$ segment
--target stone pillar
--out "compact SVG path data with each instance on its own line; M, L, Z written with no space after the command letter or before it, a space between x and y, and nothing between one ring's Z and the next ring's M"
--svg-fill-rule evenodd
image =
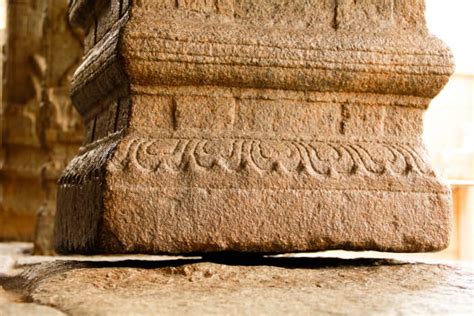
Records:
M2 195L0 210L0 240L33 240L34 233L36 212L45 197L40 180L40 168L46 161L46 157L41 147L41 141L37 132L39 128L39 105L41 101L42 79L44 68L44 60L40 54L41 48L41 36L44 20L43 14L44 4L37 1L8 1L7 10L7 34L5 64L5 79L3 83L4 104L2 134L2 142L3 160L0 171Z
M45 17L45 23L42 35L42 52L45 62L45 67L39 119L41 125L38 132L42 141L42 147L46 154L46 163L41 166L40 178L45 197L38 211L35 238L35 252L39 254L51 254L53 247L54 220L56 209L57 182L66 166L77 153L79 147L83 140L84 129L81 117L73 107L70 97L70 83L75 70L82 60L83 50L83 34L72 28L67 18L68 7L67 0L46 0Z
M429 34L424 22L424 2L409 0L316 1L234 0L214 0L98 1L76 0L71 3L70 20L87 30L86 43L88 51L74 78L72 92L73 103L86 121L87 143L65 171L60 181L55 239L59 252L98 253L202 253L223 251L273 253L335 249L408 252L441 250L447 246L450 227L451 201L449 189L434 173L421 140L423 113L453 72L452 56L444 44Z
M76 153L82 139L83 129L80 116L73 108L69 96L69 87L73 72L82 58L82 48L83 36L74 31L69 25L67 18L67 0L40 0L36 1L8 1L8 35L6 57L6 76L4 81L5 105L2 151L4 152L4 163L0 171L3 197L0 206L0 239L13 240L35 240L36 253L50 253L56 204L56 183L63 169Z

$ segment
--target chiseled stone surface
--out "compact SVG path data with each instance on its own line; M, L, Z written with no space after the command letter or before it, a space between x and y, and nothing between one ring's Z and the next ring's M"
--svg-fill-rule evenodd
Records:
M338 254L350 259L315 257L295 257L291 255L265 258L240 254L223 256L217 255L203 259L196 257L146 256L81 256L61 257L31 256L31 244L0 244L0 315L59 315L63 313L69 315L198 315L206 314L227 315L257 314L272 315L302 314L339 315L471 315L474 311L474 273L472 264L430 264L419 261L404 262L391 259L362 259L355 253ZM311 256L324 256L330 253L318 253Z
M98 253L199 253L227 251L273 253L330 249L369 250L408 252L440 250L447 246L451 219L451 201L449 189L435 174L421 140L423 114L432 99L442 88L453 71L452 55L444 44L429 34L424 22L424 2L407 0L321 1L228 0L154 1L99 1L76 0L71 2L70 20L87 31L85 59L74 76L71 95L74 105L85 119L87 128L86 145L66 169L60 181L55 243L59 252Z
M31 254L33 246L31 243L0 243L0 316L56 316L65 315L65 314L49 306L46 306L32 302L23 295L17 291L13 291L5 290L3 286L8 283L12 287L16 289L14 278L26 268L20 264L22 259L31 258ZM39 262L45 262L44 256Z
M93 262L59 261L40 264L26 268L21 274L1 281L6 289L20 293L31 302L52 307L69 315L224 315L286 315L291 314L352 315L473 315L474 279L472 268L452 265L413 263L368 259L349 260L322 258L301 258L231 259L220 262L209 262L197 260L167 260L162 257L156 261Z
M7 292L0 286L0 315L5 316L19 316L17 315L26 316L64 316L65 314L51 307L27 302L23 302L21 297Z

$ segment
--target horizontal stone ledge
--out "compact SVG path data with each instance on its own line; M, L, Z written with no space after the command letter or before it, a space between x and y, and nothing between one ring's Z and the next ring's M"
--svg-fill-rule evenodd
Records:
M140 85L134 84L130 87L132 95L143 96L159 96L182 97L221 97L234 98L242 100L258 100L281 101L281 102L290 101L322 103L333 103L353 105L371 105L394 106L417 108L422 109L426 109L432 99L431 98L406 95L400 95L341 92L333 92L303 91L284 89L262 89L233 87L213 86L206 85L198 86L147 85Z
M184 314L188 315L225 314L231 311L237 314L315 314L324 315L345 314L414 314L418 315L449 314L469 315L474 312L473 301L472 265L433 262L362 258L365 254L350 254L353 259L325 258L320 256L335 256L339 254L309 254L304 257L269 257L263 258L253 255L231 254L202 258L189 258L165 256L133 256L55 257L5 256L16 264L16 269L1 278L0 284L6 291L0 291L0 299L3 303L0 311L12 311L21 314L26 312L56 314L52 307L72 315L115 315L128 314L155 315L157 310L162 315ZM16 292L15 298L27 297L29 304L23 303L20 310L18 304L4 298Z
M181 21L162 21L153 28L142 25L141 18L127 15L87 54L83 63L76 72L72 89L73 100L82 114L91 103L97 102L125 82L134 85L160 85L164 83L171 86L204 85L313 91L327 91L394 94L432 97L437 94L453 70L452 55L443 43L436 38L423 34L392 35L378 34L365 34L362 38L342 32L326 32L323 37L320 32L254 28L229 24L213 25L194 23L192 28Z

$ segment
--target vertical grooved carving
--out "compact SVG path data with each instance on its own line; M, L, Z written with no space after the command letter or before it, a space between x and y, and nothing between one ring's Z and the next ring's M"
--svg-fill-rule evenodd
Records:
M177 103L175 98L172 98L171 105L171 118L172 126L173 130L177 130Z
M349 111L348 106L347 104L341 104L341 118L340 127L339 129L340 133L344 135L346 132L347 125L347 121L350 119L350 115Z
M121 101L120 97L117 101L117 105L115 114L114 127L113 131L116 132L118 131L118 127L120 115L121 107Z
M97 120L95 116L94 118L92 118L93 123L92 124L91 142L94 142L92 141L96 140L95 134L96 128L96 124Z

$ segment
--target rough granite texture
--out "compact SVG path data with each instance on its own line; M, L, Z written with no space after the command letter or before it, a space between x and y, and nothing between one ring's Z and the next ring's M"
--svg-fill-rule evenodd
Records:
M412 263L367 259L349 260L322 258L231 258L226 260L211 262L199 260L167 260L163 257L158 261L86 262L68 261L58 261L26 267L21 274L0 279L0 283L10 294L15 293L31 304L24 304L23 308L54 308L54 313L42 313L38 311L36 315L58 315L61 311L68 315L224 315L305 315L309 314L328 315L473 315L474 277L472 268L452 265ZM20 307L14 304L0 305L0 312Z
M424 2L408 0L321 1L228 0L170 1L97 1L78 0L70 2L70 20L87 31L85 60L75 73L71 95L74 105L86 121L86 144L66 169L60 181L55 237L57 250L66 253L170 253L246 252L273 253L336 249L411 252L440 250L447 246L451 219L451 201L449 189L435 174L422 144L422 117L431 100L443 87L453 71L453 59L447 47L427 32L424 19Z
M3 290L3 289L0 285L0 315L5 316L19 316L17 315L26 316L64 316L65 314L53 308L33 303L24 302L22 298L18 295L14 295Z
M331 253L300 254L298 259L292 255L264 258L249 254L228 255L218 254L191 258L164 256L131 255L123 256L79 256L63 257L31 256L31 244L0 244L0 316L31 315L161 315L308 315L472 315L474 311L474 272L473 265L456 263L444 264L418 261L404 262L391 259L360 258L360 254L338 252L347 259L325 257ZM384 254L394 256L399 254Z

